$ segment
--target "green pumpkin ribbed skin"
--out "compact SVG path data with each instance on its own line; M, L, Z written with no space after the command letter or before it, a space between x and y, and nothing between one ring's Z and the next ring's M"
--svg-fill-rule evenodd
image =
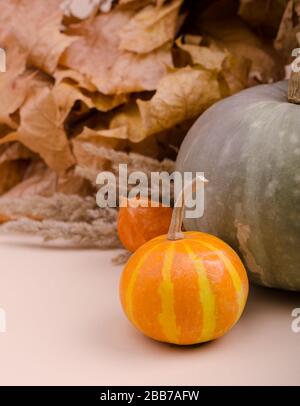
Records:
M179 153L177 161L177 171L203 171L209 182L205 191L205 209L203 218L185 220L186 230L199 230L216 235L231 245L240 255L249 272L250 280L265 286L300 291L300 106L287 103L287 81L271 85L263 85L248 89L216 104L204 113L196 122L185 139Z

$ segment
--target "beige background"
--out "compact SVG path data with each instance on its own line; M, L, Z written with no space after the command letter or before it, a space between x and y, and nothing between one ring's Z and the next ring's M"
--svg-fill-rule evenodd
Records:
M7 320L7 332L0 334L0 385L183 385L243 384L300 385L300 335L291 331L292 309L300 306L300 295L252 287L250 298L242 320L227 336L214 342L191 348L180 348L154 342L144 337L132 328L123 315L118 301L118 282L121 268L111 264L111 258L116 255L116 251L79 250L40 246L30 240L22 241L0 238L0 308L5 308Z

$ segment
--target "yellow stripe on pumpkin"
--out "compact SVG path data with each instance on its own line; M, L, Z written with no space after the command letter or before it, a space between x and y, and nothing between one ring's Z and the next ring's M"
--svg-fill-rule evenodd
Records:
M203 319L201 335L199 338L199 342L203 342L209 340L213 335L215 331L216 325L216 303L214 294L212 288L211 288L209 279L205 268L202 259L190 248L189 244L183 241L184 246L189 256L191 261L194 265L198 275L199 287L199 294L200 302L202 307L203 315Z
M211 244L203 241L200 242L200 244L211 250L215 252L215 253L223 263L225 267L228 271L232 280L234 287L236 291L239 310L238 314L237 315L237 319L239 319L244 308L244 298L242 282L240 277L237 271L231 262L218 248Z
M139 273L144 264L147 259L159 245L155 244L154 243L153 247L146 251L145 255L141 257L137 265L132 273L126 294L125 299L125 304L127 311L127 315L130 320L137 326L139 325L134 321L133 311L133 306L132 302L133 298L133 293L135 286L136 281Z
M164 334L167 340L177 344L179 337L179 332L177 328L176 318L174 308L174 290L173 283L171 277L171 272L174 258L175 248L173 244L169 245L164 254L164 260L162 270L162 280L161 285L159 289L159 294L161 299L162 311L158 316L158 320L160 324Z

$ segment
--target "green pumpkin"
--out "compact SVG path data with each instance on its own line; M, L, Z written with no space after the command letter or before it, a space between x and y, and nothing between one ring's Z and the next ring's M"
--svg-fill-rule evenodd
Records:
M186 230L199 230L213 234L226 241L239 253L247 268L252 281L265 286L300 291L300 106L287 102L287 81L274 84L258 86L241 92L216 104L204 113L193 126L184 141L177 158L177 171L203 171L209 183L205 191L205 209L203 218L185 220Z

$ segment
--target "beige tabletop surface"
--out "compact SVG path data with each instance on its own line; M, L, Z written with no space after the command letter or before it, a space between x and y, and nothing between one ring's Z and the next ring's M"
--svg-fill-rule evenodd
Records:
M221 339L200 346L183 348L158 343L144 337L132 327L124 316L120 307L118 295L118 285L121 267L111 264L118 251L105 251L64 248L38 244L35 240L0 237L0 309L5 318L6 332L0 332L0 385L300 385L300 334L292 331L292 310L300 307L300 294L265 289L252 286L248 303L243 317L230 333Z

